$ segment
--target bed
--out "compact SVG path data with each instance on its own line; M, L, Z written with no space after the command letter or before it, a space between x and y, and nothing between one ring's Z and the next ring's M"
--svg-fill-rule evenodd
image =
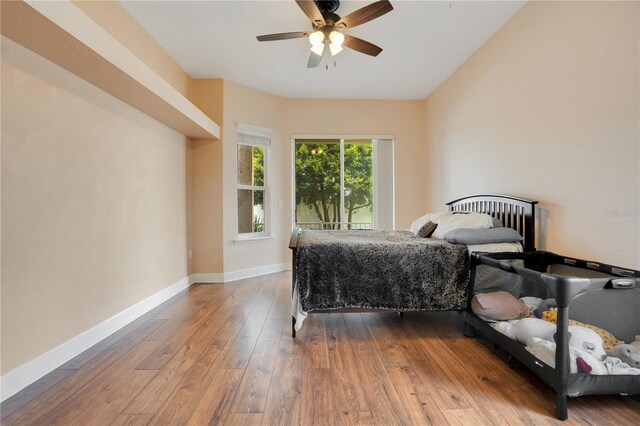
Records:
M308 312L346 312L380 310L403 312L408 311L465 310L468 302L470 270L469 251L505 251L505 245L471 247L428 238L421 238L408 231L305 231L295 228L292 232L289 246L292 251L292 338L301 326ZM535 250L535 206L538 202L504 195L472 195L446 203L450 213L474 212L486 214L501 221L504 227L517 231L522 237L522 243L512 247L512 251Z
M508 353L510 361L514 357L557 393L556 416L564 421L568 416L567 398L584 395L607 394L640 395L640 371L632 365L621 366L609 352L609 357L595 359L605 367L605 371L580 371L577 364L572 374L570 354L569 341L571 337L569 332L570 320L597 327L611 334L617 342L632 342L640 332L640 271L612 266L599 262L587 261L543 251L537 252L513 253L473 254L469 298L488 289L476 286L475 276L479 268L490 268L503 276L502 282L520 282L516 288L495 288L489 291L503 291L514 293L515 297L530 296L542 298L554 298L557 305L557 325L550 327L555 343L555 349L547 353L546 360L540 357L539 344L530 340L525 344L516 340L500 326L508 324L496 322L487 322L470 309L465 316L465 335L471 337L480 334ZM514 261L526 262L527 267L514 265Z

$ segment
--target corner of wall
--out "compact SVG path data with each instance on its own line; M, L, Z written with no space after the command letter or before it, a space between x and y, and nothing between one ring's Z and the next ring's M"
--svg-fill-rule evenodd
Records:
M221 128L220 139L216 141L210 140L195 140L191 142L192 167L191 210L191 219L190 228L198 231L191 234L192 266L191 274L223 274L224 249L223 244L223 189L224 179L223 174L224 134L225 130L224 121L224 79L194 79L191 83L191 101L207 115L219 124Z

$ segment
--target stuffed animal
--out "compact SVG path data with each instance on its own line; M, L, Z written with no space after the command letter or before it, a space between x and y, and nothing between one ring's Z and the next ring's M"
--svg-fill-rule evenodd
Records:
M613 349L607 352L609 356L613 357L618 358L623 362L634 368L640 368L640 341L638 340L638 336L636 336L636 340L631 344L619 344L613 347Z
M600 361L606 359L606 354L601 337L591 329L579 326L568 326L569 336L570 364L572 373L606 374L606 370ZM518 341L527 345L527 349L544 362L551 366L555 366L555 334L557 330L556 325L537 318L523 318L513 325L513 330Z
M605 350L608 352L612 350L614 346L625 343L623 340L617 339L614 335L603 329L599 327L577 321L573 320L569 320L569 326L582 326L590 329L597 333L602 338ZM546 321L553 323L557 323L557 311L545 311L540 318ZM638 344L640 346L640 340Z
M568 329L570 337L569 340L569 346L576 348L587 353L597 360L602 361L607 357L606 351L605 351L602 338L594 331L588 328L581 326L569 326Z
M597 359L604 360L607 354L604 348L603 340L600 335L591 329L583 326L574 325L570 325L568 329L570 338L568 345L587 352ZM546 340L551 342L555 342L554 336L558 328L555 324L536 318L523 318L514 325L515 334L519 342L525 344L534 337ZM637 342L640 346L640 341Z
M603 346L603 342L600 336L592 330L581 326L569 326L568 330L569 334L569 341L570 373L585 373L599 375L607 374L606 367L601 363L607 356ZM555 367L555 359L556 343L551 340L555 340L555 329L552 334L546 338L532 337L527 340L527 345L526 349L550 366Z
M553 310L551 309L557 308L557 304L555 299L551 298L550 299L546 299L542 301L534 311L534 313L537 318L541 318L543 312Z
M635 338L634 342L631 342L630 345L635 347L639 349L640 351L640 335L636 335Z
M533 337L535 337L550 341L553 341L553 334L555 333L557 326L549 322L536 318L523 318L516 322L513 326L516 339L523 344L527 344L527 341Z
M597 375L602 375L607 374L607 370L603 363L596 359L590 353L575 347L569 346L570 370L570 374L583 373ZM555 368L555 360L556 344L552 342L539 338L533 337L527 343L526 349L534 355L534 356L553 368Z
M523 318L523 319L496 323L501 327L493 327L498 331L526 345L526 349L551 367L555 367L555 354L556 350L555 335L557 331L557 325L537 318ZM607 357L602 338L593 329L575 325L568 326L569 337L570 373L586 373L598 375L607 374L607 369L603 362ZM634 343L640 345L640 335Z

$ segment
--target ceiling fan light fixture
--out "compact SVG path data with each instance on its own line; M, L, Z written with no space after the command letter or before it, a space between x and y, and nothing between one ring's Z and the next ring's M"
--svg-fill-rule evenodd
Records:
M307 68L317 68L320 64L324 55L324 50L330 50L332 56L338 54L345 47L373 57L377 56L382 52L382 48L366 41L353 36L346 36L340 31L350 29L378 18L394 9L389 0L378 0L366 6L360 8L343 17L334 13L340 5L340 0L296 0L294 1L311 22L313 30L267 34L257 36L257 40L261 42L302 38L308 38L311 45L311 53L307 62Z
M330 35L329 36L331 43L341 47L344 42L345 38L344 34L340 32L336 31L331 31Z
M315 47L321 46L324 40L324 33L321 31L316 31L309 35L309 40L312 46Z
M342 46L339 45L334 43L330 43L329 47L331 52L332 56L334 56L343 50Z
M320 43L320 44L312 46L310 50L315 54L319 56L322 56L324 49L324 44Z
M342 45L344 42L345 36L340 32L336 31L332 31L329 36L331 42L329 46L332 56L334 56L343 50Z

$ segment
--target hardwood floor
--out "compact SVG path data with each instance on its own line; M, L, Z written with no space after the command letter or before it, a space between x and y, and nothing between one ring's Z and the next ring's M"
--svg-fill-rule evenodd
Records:
M279 273L227 284L196 285L135 321L2 404L2 424L74 425L145 424L373 424L561 424L554 418L555 394L520 365L508 369L503 352L494 353L487 341L462 337L462 314L453 312L431 313L407 313L402 320L392 313L324 314L310 315L295 340L290 337L290 273ZM626 397L606 397L570 398L568 424L640 424L640 404Z

